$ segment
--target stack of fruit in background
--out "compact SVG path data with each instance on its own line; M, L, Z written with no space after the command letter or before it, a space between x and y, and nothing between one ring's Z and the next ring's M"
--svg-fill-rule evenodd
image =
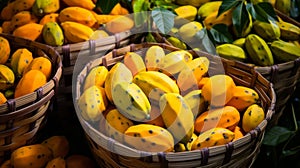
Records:
M113 8L110 14L101 14L101 12L95 10L96 6L95 2L91 0L78 1L72 0L17 0L8 3L1 11L1 18L2 23L1 28L2 32L12 34L16 36L44 43L53 46L58 46L86 41L90 39L96 39L106 37L112 34L130 29L133 25L133 21L127 17L120 17L129 14L127 9L118 4ZM104 27L101 25L108 23L111 22ZM115 19L114 23L110 21Z
M265 118L265 112L259 103L260 98L257 92L249 87L241 86L237 86L230 76L223 74L208 76L210 61L205 57L199 57L193 58L192 54L184 50L173 51L168 53L163 50L160 46L154 45L146 50L144 54L133 52L127 52L124 56L123 61L115 63L110 69L102 65L97 66L90 70L87 75L82 86L82 93L75 105L78 106L78 114L106 136L139 150L153 152L158 152L162 151L173 152L187 151L225 144L237 140L258 126Z
M249 19L243 26L241 32L238 32L234 17L238 17L234 11L235 7L227 5L228 10L224 10L222 6L224 1L184 1L178 0L175 2L181 5L173 10L181 18L183 18L191 22L176 25L171 31L172 35L180 39L191 47L196 48L195 42L198 30L199 32L205 28L212 36L211 40L215 44L217 54L225 58L240 61L258 66L269 66L294 60L300 57L300 47L299 43L300 39L300 28L295 24L285 21L278 16L273 20L270 16L269 20L262 21L254 18L250 12L251 8L246 10L246 6L237 5L236 8L240 7L241 10L246 11ZM270 2L269 8L274 7L288 16L290 11L290 1L282 0L277 0L279 1ZM173 44L184 49L186 46L182 47L182 43L175 43L173 39ZM252 1L247 3L257 4L261 2ZM220 7L222 7L223 13L219 14ZM244 18L239 18L240 23Z
M30 145L26 145L22 147L18 148L11 154L11 158L3 163L0 167L3 168L23 168L27 167L42 168L83 168L85 167L92 168L96 167L94 161L90 158L84 155L74 154L69 153L70 148L69 141L65 136L55 135L41 141L43 142Z
M4 37L0 37L0 47L1 51L0 60L0 95L1 99L0 100L0 104L5 103L8 99L17 98L33 92L38 88L46 84L50 79L52 72L52 64L49 58L41 56L37 57L34 56L31 51L26 48L20 48L16 50L11 50L11 45L8 40Z

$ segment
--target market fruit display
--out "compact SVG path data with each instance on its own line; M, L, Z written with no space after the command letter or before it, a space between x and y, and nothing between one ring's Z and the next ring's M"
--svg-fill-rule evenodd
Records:
M5 50L6 54L2 53L0 60L7 60L0 64L0 92L4 95L6 99L18 98L27 94L33 93L37 89L41 87L47 83L50 79L52 72L53 65L49 57L43 56L35 56L32 51L31 51L25 47L16 49L11 46L14 44L10 44L4 37L1 37L3 45L1 49Z
M13 34L15 36L25 38L34 41L40 42L54 47L82 42L89 40L95 40L95 36L92 35L99 30L103 31L109 35L129 30L134 26L134 22L130 17L126 16L130 12L118 3L115 5L109 14L104 14L100 11L96 10L96 6L95 2L91 0L87 0L79 2L72 0L17 0L12 2L10 0L7 4L1 11L0 20L1 25L0 26L3 33ZM100 38L107 37L105 36L97 36Z
M177 152L201 149L201 148L225 144L239 139L259 125L265 117L264 112L260 106L260 98L258 93L253 89L245 86L237 85L231 76L224 74L215 74L209 77L210 60L204 56L195 56L186 50L166 51L161 47L157 45L153 45L141 53L132 51L124 53L123 59L108 67L101 65L96 65L88 71L82 85L80 94L75 105L78 106L78 115L100 132L109 137L125 145L139 150L151 152ZM186 89L182 90L179 84L179 75L186 70L191 72L189 81L185 85ZM123 63L130 56L137 58L137 63L130 59L129 63ZM95 75L95 72L99 72L98 76L103 79L90 78ZM105 90L106 93L112 94L110 100L107 94L102 94L101 90ZM107 104L100 104L105 99L109 100ZM149 62L153 58L158 58L157 61ZM202 73L192 73L197 70ZM167 72L166 67L171 71ZM85 84L89 81L89 85Z
M95 164L93 160L87 156L80 154L76 154L70 153L70 145L69 141L65 136L61 135L53 135L43 140L39 143L35 143L30 145L27 145L14 149L11 154L9 159L2 163L1 168L23 168L27 167L34 168L67 168L71 167L75 168L84 168L86 165L90 168L94 168Z

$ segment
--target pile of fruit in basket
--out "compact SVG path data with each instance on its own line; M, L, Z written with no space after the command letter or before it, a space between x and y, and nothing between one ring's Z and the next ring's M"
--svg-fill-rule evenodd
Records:
M0 37L0 52L1 50L0 59L0 104L4 103L10 98L17 98L22 96L33 92L40 87L46 84L50 79L52 72L52 64L49 58L43 56L35 57L31 51L26 48L19 48L12 51L10 42L4 37Z
M3 21L1 28L2 32L12 34L16 36L40 42L53 46L60 46L66 44L81 42L92 39L97 39L109 36L112 33L116 33L128 30L134 25L133 21L128 17L124 17L129 13L127 9L123 7L118 3L109 14L103 14L94 10L96 6L95 2L91 0L78 1L70 0L17 0L8 3L2 10L0 19ZM102 25L108 23L105 27Z
M69 140L64 136L58 135L54 135L44 140L40 143L30 145L26 145L18 148L14 150L12 154L10 159L5 161L0 167L3 168L22 168L26 167L45 168L55 168L76 167L80 168L87 167L92 168L96 167L93 160L87 156L80 154L69 154L70 148Z
M122 143L130 146L139 150L155 152L164 151L182 151L199 149L228 143L237 140L260 124L265 117L264 111L260 106L259 102L260 98L258 94L255 90L248 87L236 85L230 76L223 74L209 76L208 72L210 63L207 57L202 56L194 58L191 53L182 50L167 52L159 46L155 45L147 49L144 54L133 52L127 52L124 56L123 61L116 63L109 69L103 65L99 65L91 69L88 73L82 86L82 93L77 103L79 111L79 115L101 132L108 136Z

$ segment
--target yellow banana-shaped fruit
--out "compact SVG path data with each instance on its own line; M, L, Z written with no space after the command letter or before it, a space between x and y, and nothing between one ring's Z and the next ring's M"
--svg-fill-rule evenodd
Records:
M228 43L224 44L222 44L217 46L216 49L217 54L221 57L225 58L225 59L241 61L241 62L245 62L247 59L247 57L245 51L240 47L236 45Z
M193 70L188 67L186 67L180 71L176 80L178 86L180 90L181 95L186 95L188 92L199 89L198 88L198 82L194 74Z
M40 144L34 144L32 145L25 146L15 149L11 155L11 163L12 167L17 168L32 167L36 168L45 167L48 162L53 159L52 152L47 146Z
M134 121L142 121L146 119L150 119L150 114L151 108L150 103L147 97L140 87L134 83L130 83L126 81L124 81L116 83L112 90L112 99L119 112L125 116L126 117Z
M265 40L268 41L272 41L280 38L280 29L277 23L277 22L270 20L269 19L269 23L261 21L256 20L254 23L253 27L255 32L261 37Z
M270 47L273 54L277 61L284 62L293 61L298 58L300 58L300 47L294 44L287 42L286 42L282 40L277 40L272 42Z
M104 87L104 85L106 78L108 74L108 69L104 66L97 66L93 68L92 68L86 77L84 83L83 90L85 90L90 87L95 85L99 87Z
M245 47L245 42L246 38L239 38L235 40L231 43L233 44L240 47L244 49Z
M76 6L84 8L89 10L93 10L96 6L94 2L92 1L94 0L80 0L82 1L74 0L62 0L63 2L69 6Z
M131 71L124 65L124 63L119 62L114 65L113 66L109 71L107 75L106 80L104 83L105 92L108 99L111 103L113 103L112 96L112 89L114 88L115 84L121 81L124 81L131 82L133 78Z
M258 104L254 104L250 106L249 106L246 110L243 116L242 121L242 127L245 132L248 132L254 129L263 121L265 116L264 111Z
M12 54L11 61L11 65L12 69L17 76L17 77L21 77L23 74L23 72L26 68L31 62L33 59L32 52L25 48L19 48Z
M159 103L159 105L162 117L166 127L172 134L177 142L182 142L183 144L187 144L191 138L193 134L194 130L194 116L188 104L185 100L180 94L176 93L166 93L161 96Z
M174 51L164 56L159 66L162 72L168 75L169 76L174 76L180 72L183 69L187 67L187 63L191 61L193 58L192 54L187 51L183 50L178 50L180 51Z
M148 71L154 70L158 70L159 69L158 65L161 61L164 56L165 56L165 53L162 47L154 45L156 46L151 46L151 47L147 49L146 53L145 58L144 57L146 67Z
M60 8L60 1L58 0L35 0L35 1L32 8L33 13L37 16L44 16L44 15L57 12Z
M91 36L92 36L94 32L93 29L85 25L75 22L70 21L66 21L66 22L61 23L61 25L63 29L65 37L66 38L68 42L73 43L83 42L89 40Z
M75 22L80 23L89 27L93 27L94 25L97 21L92 12L92 11L86 9L81 7L77 7L73 6L74 7L69 7L65 8L60 11L59 16L58 18L60 22L71 21Z
M116 109L113 109L109 111L106 116L106 121L105 128L107 136L112 138L122 143L123 141L124 143L124 134L125 132L129 127L134 125L134 123L123 115Z
M235 135L233 132L225 128L220 128L216 127L206 131L199 135L195 141L193 142L191 150L201 149L206 147L210 147L219 145L223 145L228 143L232 141L234 139Z
M125 142L136 149L149 152L169 152L173 151L174 145L174 139L172 135L169 131L162 127L149 124L139 124L129 127L125 132Z
M194 41L196 40L195 36L197 32L201 30L202 28L203 30L203 27L201 23L196 21L191 21L193 22L189 22L181 26L178 31L178 35L180 36L183 42L188 44L189 45Z
M0 90L5 90L13 86L14 82L15 82L15 77L14 73L10 68L5 65L0 64Z
M194 116L194 119L196 119L198 115L206 111L208 105L207 104L202 95L201 96L202 91L198 89L199 90L194 90L190 92L184 96L184 99L187 103L191 109Z
M207 17L207 16L216 11L218 11L220 6L221 6L222 2L223 1L212 1L208 2L200 6L198 10L198 16L202 17L200 18L203 19Z
M300 38L300 28L297 26L291 23L283 21L282 19L279 19L279 22L277 22L278 26L279 26L280 32L281 33L280 38L286 40L299 40Z
M150 100L151 101L153 101L153 103L157 103L163 93L179 93L179 89L175 81L173 80L168 76L160 72L154 71L144 71L146 72L141 72L136 75L133 79L133 83L137 84Z
M94 85L95 86L90 87L83 92L78 101L78 107L80 111L83 118L88 121L99 121L102 115L102 113L105 109L106 111L107 103L107 102L105 94L104 89Z
M64 36L63 32L61 28L57 22L48 22L43 25L42 34L43 39L46 44L53 46L60 46L64 44Z
M261 66L270 66L274 64L274 61L272 53L269 47L265 41L259 36L255 34L250 34L246 37L245 46L246 50L248 54L248 55L255 64Z
M124 55L124 59L123 60L126 67L127 65L127 67L131 72L134 77L137 73L144 71L146 71L146 67L142 57L138 54L134 52L128 52Z

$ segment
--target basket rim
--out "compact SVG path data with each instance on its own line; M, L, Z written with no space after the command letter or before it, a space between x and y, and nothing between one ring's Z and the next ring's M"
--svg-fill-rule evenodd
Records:
M136 153L137 157L141 157L148 154L154 158L154 160L159 160L159 156L163 154L164 158L170 161L176 161L176 158L182 156L187 153L195 155L200 159L204 157L209 157L218 155L223 154L228 152L228 145L222 145L200 149L192 151L184 152L169 152L165 153L157 152L148 152L137 150L131 147L121 143L105 135L99 131L81 117L79 116L77 103L76 103L80 96L78 93L75 97L73 94L74 100L74 105L77 112L78 118L84 130L94 141L101 140L102 145L109 145L105 147L113 150L111 151L119 151L122 149L127 152L124 155L130 152ZM251 131L239 139L230 143L230 147L231 146L235 149L241 149L244 145L255 142L259 136L263 136L264 131L268 122L271 118L274 112L276 97L274 89L273 84L268 81L252 67L240 62L236 62L231 60L226 60L221 58L223 61L228 62L229 65L233 64L237 64L242 67L247 67L252 70L250 71L261 80L264 80L267 84L268 82L270 94L272 98L270 105L267 110L265 119L257 126L257 128ZM164 43L142 43L140 44L132 44L128 46L113 50L102 57L91 61L87 64L86 68L81 70L81 71L77 77L77 82L74 88L76 89L80 89L80 83L83 79L82 73L87 72L95 65L100 65L96 61L104 61L102 62L106 67L108 63L105 61L107 57L111 56L117 60L119 59L116 57L118 54L128 50L132 51L134 47L139 47L143 48L147 45L158 45L164 48L171 48L177 50L179 49L175 47L168 45ZM208 150L209 151L207 155L203 156L200 154ZM205 52L200 52L201 54L208 55L213 56Z
M58 52L51 46L41 43L18 37L16 37L10 34L2 33L1 32L0 36L4 37L11 42L15 42L20 43L26 48L26 46L31 46L35 48L33 49L40 49L47 53L46 54L51 60L53 69L54 69L52 73L53 73L52 77L48 80L48 82L33 92L19 97L18 98L14 98L8 99L6 103L0 105L0 114L15 111L17 107L22 106L31 102L36 103L40 100L52 90L56 91L59 85L59 82L61 78L62 74L62 67L63 69L62 61L60 57ZM19 111L22 112L22 110Z

